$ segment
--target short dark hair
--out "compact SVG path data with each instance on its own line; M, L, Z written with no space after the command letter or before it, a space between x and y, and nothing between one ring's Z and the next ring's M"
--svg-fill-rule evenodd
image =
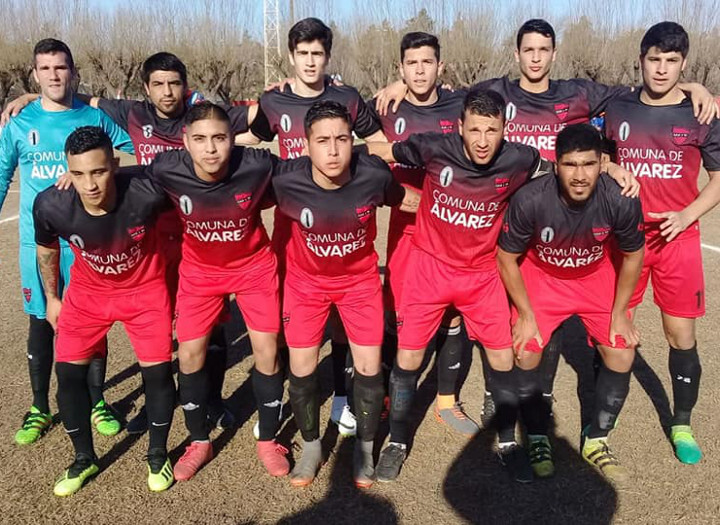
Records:
M530 33L538 33L546 37L551 38L553 48L556 48L556 35L552 25L543 19L529 19L519 28L516 39L516 45L519 50L524 36L524 35Z
M66 56L68 65L73 71L75 68L75 63L71 52L67 44L59 40L52 38L47 38L39 41L35 44L33 52L33 67L37 66L36 59L37 55L46 54L64 53Z
M331 55L333 36L332 30L319 19L310 17L299 21L292 26L288 34L288 47L290 52L293 53L299 43L307 43L319 40L323 46L325 53L329 56Z
M466 113L490 117L499 117L505 120L505 100L500 94L493 90L479 89L471 89L465 97L462 118L464 120Z
M306 114L304 121L304 129L306 137L309 136L312 125L316 122L320 120L337 118L345 121L352 129L352 118L349 112L345 106L337 102L330 100L322 100L313 103Z
M184 125L189 126L197 121L215 119L227 123L230 127L230 119L228 114L224 108L209 101L203 101L191 106L186 113L184 119Z
M79 155L97 149L102 149L109 157L113 158L113 144L111 139L107 133L100 127L96 126L82 126L74 130L66 139L64 149L66 156L73 155Z
M652 47L657 47L662 53L675 52L679 52L683 58L687 57L689 50L689 37L687 31L679 24L674 22L666 21L654 25L650 27L643 37L640 47L641 49L640 54L643 58Z
M603 150L603 142L599 131L589 124L583 123L570 125L566 127L558 133L556 140L556 157L559 161L565 153L592 151L600 156Z
M177 72L180 76L183 84L187 85L187 70L185 64L174 54L166 52L160 52L150 56L143 62L140 73L143 84L149 84L151 74L156 71L168 71Z
M437 37L431 34L424 32L411 32L405 34L401 40L400 49L400 53L401 63L404 59L406 50L411 49L415 49L426 46L432 47L434 49L436 58L439 62L440 58L440 45Z

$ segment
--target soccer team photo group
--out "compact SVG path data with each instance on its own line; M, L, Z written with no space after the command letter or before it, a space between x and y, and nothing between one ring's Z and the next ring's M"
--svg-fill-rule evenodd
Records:
M332 71L334 25L314 17L298 19L283 36L287 79L268 85L256 99L225 105L192 85L183 55L160 48L144 58L137 72L145 96L140 100L81 93L75 50L51 33L35 40L27 61L37 91L7 99L0 126L0 211L3 347L15 402L3 407L3 461L25 467L2 468L10 499L24 502L25 511L3 511L9 522L70 522L76 500L92 511L77 520L200 523L310 522L383 523L610 523L618 505L632 522L710 523L720 517L711 469L718 468L717 420L708 403L717 398L712 322L718 306L711 294L718 249L701 229L720 200L720 100L710 86L684 80L693 39L677 20L644 26L634 45L640 84L611 86L583 78L557 78L552 72L562 37L548 20L531 17L512 30L513 74L468 85L444 84L443 39L431 31L406 31L394 45L398 76L378 92L363 95ZM633 508L633 494L645 492L648 471L671 508ZM442 486L443 509L424 501L425 473ZM471 501L484 492L501 510L486 514ZM133 383L132 402L118 393L122 382ZM697 509L679 490L709 502ZM634 397L647 409L622 409Z

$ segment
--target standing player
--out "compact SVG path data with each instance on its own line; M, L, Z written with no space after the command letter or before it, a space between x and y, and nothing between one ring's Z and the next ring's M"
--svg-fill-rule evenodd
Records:
M677 456L682 463L693 464L701 460L702 454L690 426L691 413L698 397L701 367L698 355L695 330L695 319L703 316L705 311L704 284L698 219L720 202L720 125L716 120L711 126L699 124L694 117L692 105L680 88L679 83L689 48L689 37L681 26L672 22L663 22L650 28L642 39L640 57L644 87L637 93L632 93L611 102L606 111L606 137L615 141L617 161L642 180L641 194L646 222L645 230L647 250L640 282L630 304L634 308L641 302L648 282L652 278L654 299L662 313L662 324L669 346L669 368L673 389L674 411L669 434ZM697 185L701 162L708 172L710 181L699 193Z
M214 456L206 425L207 413L207 372L204 362L211 331L223 308L223 297L233 293L246 322L255 361L252 382L259 415L260 438L257 444L257 454L272 476L282 476L288 473L287 450L273 441L279 425L279 414L283 392L283 376L277 363L277 337L280 321L276 260L260 218L263 196L270 183L273 165L272 156L266 149L234 148L229 116L221 107L203 101L188 110L185 116L184 150L161 153L146 170L153 180L165 190L179 213L184 225L177 307L176 333L179 344L179 394L191 442L173 470L177 480L188 480Z
M37 194L50 186L67 171L64 149L65 138L76 128L85 125L100 125L110 136L115 147L127 152L134 152L128 135L101 112L82 103L75 97L72 88L76 73L72 54L65 43L54 39L43 39L36 44L33 53L33 75L41 90L40 98L31 104L22 115L14 119L3 128L0 137L0 209L3 203L16 168L20 167L20 269L25 313L29 315L28 361L33 398L32 406L25 416L22 427L15 435L15 441L20 444L32 444L48 430L52 423L48 397L53 357L53 329L46 320L46 301L41 278L38 271L32 212L33 203ZM104 435L116 435L120 429L120 424L106 405L102 394L106 363L103 357L92 361L88 377L93 405L92 418L97 430ZM74 254L63 240L60 245L60 267L59 294L67 284Z
M293 486L305 486L312 482L322 461L319 427L320 394L317 367L324 328L332 305L336 307L347 331L354 364L354 407L357 418L357 439L355 443L353 477L356 487L367 488L375 482L373 446L380 418L384 394L380 354L383 332L382 294L374 242L376 235L376 208L384 205L395 206L403 203L407 212L416 209L410 204L415 194L405 195L405 189L394 180L384 161L361 153L353 153L352 116L341 103L326 100L314 103L304 117L305 143L309 156L279 164L272 182L278 209L292 221L284 289L283 322L290 355L290 399L295 417L303 438L303 454L290 475Z
M288 33L289 60L294 69L294 83L281 90L277 89L264 93L260 99L258 112L247 134L238 137L238 144L256 144L260 141L271 141L277 135L282 159L297 158L303 153L305 134L303 123L305 115L312 104L319 100L333 100L347 107L351 115L353 131L360 137L369 140L385 140L378 122L369 111L359 93L350 86L325 85L325 73L331 55L333 34L330 28L317 18L308 18L295 23ZM342 435L355 435L355 422L347 401L345 370L348 344L340 322L334 314L332 324L332 354L335 391L330 418L337 424ZM277 210L275 214L272 242L278 258L281 281L284 273L285 249L290 235L290 221Z
M111 139L100 127L85 126L71 132L64 149L74 190L64 191L51 187L37 196L33 211L38 252L38 262L47 299L47 320L57 331L57 350L58 402L61 418L75 449L75 460L55 484L54 493L58 496L68 496L78 491L86 480L99 470L94 450L90 422L91 405L88 376L91 359L98 354L106 356L105 336L115 322L123 322L137 355L145 385L149 416L151 423L148 450L148 485L151 491L165 491L173 482L172 467L168 458L166 444L175 405L175 390L170 362L172 354L170 303L164 276L165 266L154 225L155 212L165 203L164 195L146 178L138 177L137 169L118 170L118 159L113 158ZM60 270L60 237L68 241L77 259L71 270L72 280L63 299L56 293Z
M627 474L607 445L607 439L627 396L638 337L629 315L628 305L642 268L644 239L642 211L639 200L623 197L617 184L601 171L602 140L597 130L585 123L567 126L557 137L557 177L545 177L531 182L517 192L510 201L499 240L498 263L500 274L513 304L513 347L517 357L516 377L523 408L523 418L528 438L531 464L537 477L548 477L554 473L548 430L549 415L537 373L544 345L556 328L571 315L578 315L604 360L597 378L595 409L582 450L583 457L609 479L621 482ZM621 264L616 276L609 254L611 240L621 252Z
M444 65L440 60L440 46L436 36L422 32L413 32L405 34L400 45L400 73L408 90L397 111L378 117L382 125L383 133L390 142L406 140L411 134L429 132L455 133L458 120L462 113L464 94L445 90L436 85ZM479 431L478 425L466 415L456 397L461 358L466 341L461 334L461 319L449 312L443 320L437 339L438 394L436 400L435 414L437 419L461 434L472 436ZM387 258L384 291L387 320L383 355L384 365L391 369L397 347L396 324L396 310L400 302L403 281L412 244L412 236L415 230L415 214L405 212L394 206L391 211L387 243ZM395 179L405 186L421 191L425 170L420 168L395 164L391 166ZM374 104L369 104L370 110L375 111Z

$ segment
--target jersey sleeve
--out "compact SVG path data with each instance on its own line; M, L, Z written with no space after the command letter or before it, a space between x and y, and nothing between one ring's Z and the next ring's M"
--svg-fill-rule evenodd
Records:
M610 86L585 79L573 79L572 81L582 87L585 91L587 96L590 112L590 117L595 117L604 111L608 102L612 99L630 92L633 88L626 86Z
M47 214L47 209L50 204L48 196L48 192L59 191L51 187L50 189L38 195L33 204L33 215L35 231L35 242L39 245L49 247L55 246L58 241L59 235L48 219Z
M716 118L709 127L708 133L700 147L703 164L706 170L711 172L720 171L720 122Z
M358 136L358 137L363 138L367 137L382 129L379 118L376 113L371 112L367 103L358 95L358 110L353 129Z
M126 131L112 120L105 113L101 112L100 117L100 125L109 136L115 149L134 155L134 147L130 137Z
M641 249L645 245L644 222L640 199L634 199L621 196L619 188L615 187L612 190L617 193L616 220L614 232L618 247L622 252L634 252ZM608 184L616 186L614 181L608 181Z
M226 105L222 105L228 114L230 118L231 129L234 134L238 134L247 132L249 128L248 123L248 115L249 111L248 106L244 106L240 105L236 106Z
M386 165L380 168L383 172L385 178L384 191L384 205L392 207L400 205L404 199L406 190L394 177L390 169Z
M13 142L11 124L7 124L4 128L0 128L0 208L1 210L16 168L18 164L19 158L17 150Z
M434 138L436 143L439 134L435 133L423 133L421 134L413 134L404 141L394 143L392 147L393 156L398 163L404 164L410 166L421 167L425 165L428 159L427 155Z
M263 141L268 142L273 140L276 134L274 130L272 130L271 126L263 107L268 102L268 94L265 94L260 98L258 110L255 118L250 128L250 130L254 136Z
M534 231L534 224L528 213L532 214L531 206L533 204L522 198L525 192L519 192L511 198L508 208L503 219L503 224L498 241L499 247L505 251L510 253L519 254L525 253L526 249Z
M136 101L120 99L121 100L114 100L102 98L99 99L98 108L101 110L107 115L124 130L127 131L129 126L128 122L129 118L129 114L133 106L139 102Z

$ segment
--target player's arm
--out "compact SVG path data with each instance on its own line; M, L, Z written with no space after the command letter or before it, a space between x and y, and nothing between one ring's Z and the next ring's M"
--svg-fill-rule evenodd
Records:
M635 198L639 197L640 184L634 174L616 163L610 161L606 155L602 156L601 170L609 174L622 189L621 194L626 197Z
M612 311L609 341L615 346L617 336L623 337L629 348L639 345L639 333L628 314L629 303L640 276L643 264L644 248L631 252L620 251L622 259L618 274L614 302Z
M60 249L57 234L46 219L43 209L43 204L46 200L42 193L35 201L33 207L33 214L35 229L35 239L37 246L37 263L47 301L46 312L46 318L53 328L57 330L57 321L62 306L62 302L58 294L59 284L59 259Z
M427 163L424 155L430 153L430 144L434 141L436 142L440 134L436 133L425 133L423 134L414 134L404 141L392 143L382 142L369 142L365 144L369 153L378 156L388 163L400 163L407 166L422 167Z
M690 83L682 82L677 85L684 92L689 95L693 106L695 116L700 124L709 124L715 119L720 117L720 108L714 96L702 85L698 83Z
M11 117L15 117L29 104L41 97L39 93L28 93L19 96L15 99L8 103L0 115L0 125L5 125ZM99 108L100 97L97 97L79 93L75 93L75 97L82 101L82 102L95 108Z
M252 133L250 130L243 133L237 134L235 135L234 144L237 146L254 146L259 144L263 141Z
M100 125L110 138L115 149L131 154L135 154L134 146L128 133L105 113L102 111Z
M235 135L235 145L246 146L251 146L259 144L263 141L268 142L272 141L276 134L272 128L262 107L262 96L259 104L255 106L255 113L251 122L249 122L249 129L247 132Z
M373 141L378 142L387 142L387 139L382 129L382 125L380 118L375 109L371 107L372 102L366 102L357 94L358 99L357 114L353 126L353 130L357 136L369 142Z
M12 139L12 131L9 124L0 129L0 211L3 205L19 161L18 153Z

